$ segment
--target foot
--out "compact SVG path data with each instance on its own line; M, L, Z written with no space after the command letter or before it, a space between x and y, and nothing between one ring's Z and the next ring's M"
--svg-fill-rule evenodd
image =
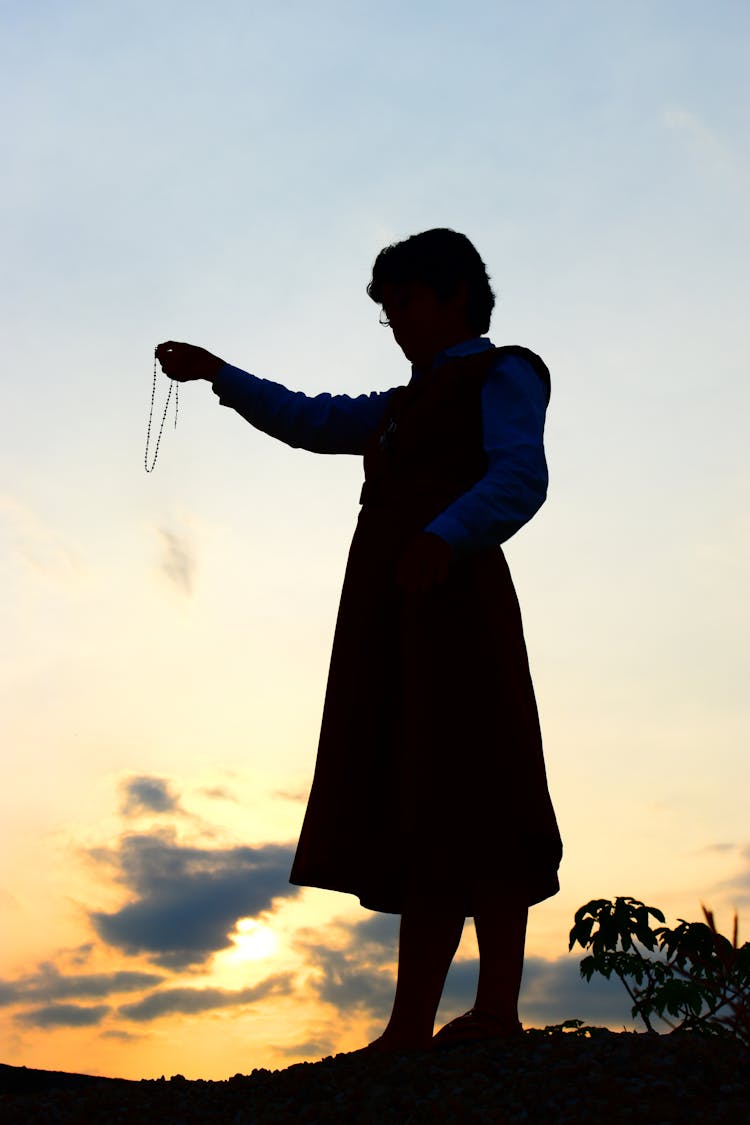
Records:
M379 1037L365 1047L351 1054L359 1055L392 1054L416 1051L424 1051L429 1050L432 1044L432 1037L390 1033L386 1031Z
M521 1036L523 1032L521 1023L514 1015L511 1019L473 1008L466 1013L451 1021L438 1031L432 1040L432 1047L450 1046L461 1043L500 1039L515 1039Z

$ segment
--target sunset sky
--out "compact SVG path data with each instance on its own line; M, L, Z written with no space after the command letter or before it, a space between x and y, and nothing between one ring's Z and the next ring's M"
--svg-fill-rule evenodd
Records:
M629 895L663 909L670 926L712 907L725 934L738 910L741 942L750 936L748 487L747 60L750 9L740 1L508 0L256 3L251 0L49 0L0 4L0 81L4 107L2 381L0 464L0 736L5 772L0 794L0 1062L129 1077L221 1078L358 1048L381 1032L392 1003L398 917L365 911L353 896L290 886L288 876L311 781L339 591L358 506L362 462L286 449L220 405L206 383L181 388L177 429L170 415L153 475L143 465L155 343L168 338L200 344L234 364L302 391L359 393L407 382L410 369L364 291L374 257L384 244L436 225L466 232L485 258L498 299L490 338L535 349L553 372L546 442L551 481L547 505L505 548L521 601L545 744L548 779L564 842L560 894L531 909L519 1015L528 1028L576 1017L617 1030L636 1026L620 982L583 981L567 940L576 908L591 899ZM471 1006L478 965L470 920L439 1011L439 1024ZM168 384L159 376L157 423Z

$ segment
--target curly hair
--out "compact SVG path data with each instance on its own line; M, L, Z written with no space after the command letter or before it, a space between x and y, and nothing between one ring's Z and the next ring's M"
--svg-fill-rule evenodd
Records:
M451 297L461 282L467 283L467 317L470 327L479 335L488 331L495 300L486 267L476 248L465 235L447 228L435 228L411 236L402 241L387 246L380 251L373 264L371 280L367 286L367 293L375 303L382 304L382 285L387 284L402 284L420 282L430 286L442 298Z

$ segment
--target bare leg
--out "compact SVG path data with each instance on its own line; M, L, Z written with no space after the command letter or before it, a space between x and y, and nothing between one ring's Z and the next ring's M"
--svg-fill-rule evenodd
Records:
M374 1049L392 1050L427 1047L431 1041L435 1018L448 970L459 944L465 919L464 915L432 898L414 897L401 916L397 986L391 1017L383 1035L371 1045Z
M475 920L480 959L479 977L475 1008L495 1015L512 1024L518 1019L517 1007L523 968L528 909L526 898L521 892L501 891L486 884L477 892Z

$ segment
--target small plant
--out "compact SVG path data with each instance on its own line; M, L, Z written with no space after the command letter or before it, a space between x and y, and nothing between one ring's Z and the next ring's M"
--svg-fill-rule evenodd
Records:
M540 1031L534 1028L534 1033L537 1037L556 1038L562 1035L580 1038L590 1038L604 1035L608 1036L612 1034L608 1028L587 1026L581 1019L568 1019L559 1024L547 1025Z
M738 921L735 913L732 943L717 931L712 911L701 905L707 922L681 922L674 930L663 925L652 930L649 915L664 923L664 913L630 897L617 897L614 902L602 899L589 901L576 912L570 935L569 950L577 943L593 952L580 963L580 973L588 982L596 971L609 978L613 972L618 976L633 1001L632 1016L642 1018L649 1033L657 1034L650 1018L656 1013L673 1031L690 1031L706 1035L734 1038L750 1047L750 942L738 947ZM635 942L657 954L653 957L643 956ZM675 1024L668 1019L664 1012L681 1020Z

